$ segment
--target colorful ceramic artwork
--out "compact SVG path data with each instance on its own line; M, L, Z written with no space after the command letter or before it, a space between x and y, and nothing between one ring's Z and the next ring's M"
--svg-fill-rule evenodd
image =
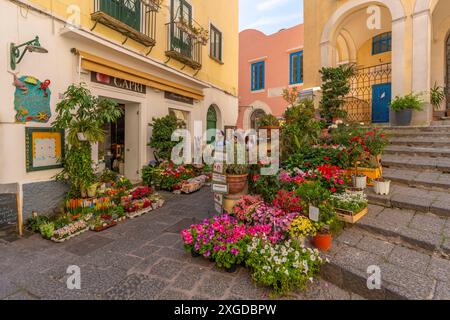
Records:
M60 161L60 160L64 154L64 131L56 131L50 128L26 128L27 165L27 171L47 170L62 167Z
M16 112L16 121L21 123L28 122L32 122L47 123L51 117L50 100L51 96L51 92L49 87L51 83L50 80L40 81L34 77L30 76L23 76L19 78L14 73L14 81L13 85L16 87L15 96L15 101L14 103Z

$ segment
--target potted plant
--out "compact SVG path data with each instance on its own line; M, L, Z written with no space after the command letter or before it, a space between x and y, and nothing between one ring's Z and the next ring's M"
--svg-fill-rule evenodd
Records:
M441 86L438 86L436 82L433 87L430 91L430 101L434 108L435 114L435 120L439 120L440 118L439 113L443 116L445 115L445 111L441 111L441 106L444 101L445 101L446 97L445 92L445 88Z
M265 114L258 119L258 128L261 129L265 129L269 130L274 129L279 129L280 127L280 122L278 118L271 114Z
M316 228L312 221L308 218L303 216L299 216L293 220L291 224L289 229L289 233L292 239L298 243L299 245L304 246L306 238L310 236L315 236L317 232Z
M340 229L341 225L336 214L335 209L331 203L327 201L323 203L318 206L319 210L320 210L319 221L316 226L317 230L317 234L314 236L313 241L314 246L321 251L327 251L332 247L333 234L337 233Z
M374 190L376 194L381 195L389 195L390 193L390 191L391 181L383 178L384 177L380 177L380 178L374 180Z
M228 189L229 195L233 195L242 193L246 189L248 181L249 170L247 165L237 164L230 164L226 166L226 170Z
M408 126L411 124L412 116L414 110L418 111L422 111L424 103L419 94L415 94L411 93L402 97L398 96L394 98L394 99L391 103L391 109L395 112L396 116L396 124L399 126Z

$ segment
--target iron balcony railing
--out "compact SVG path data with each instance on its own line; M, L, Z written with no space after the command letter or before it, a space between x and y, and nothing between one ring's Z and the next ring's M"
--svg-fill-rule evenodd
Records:
M171 59L179 61L185 65L190 67L195 70L201 69L202 65L202 49L203 45L196 37L179 26L177 22L174 21L167 24L167 36L168 41L166 55Z
M98 23L103 24L123 34L127 37L144 44L145 45L151 47L155 45L156 33L156 15L159 9L160 0L94 0L94 12L91 16L96 23L93 30Z

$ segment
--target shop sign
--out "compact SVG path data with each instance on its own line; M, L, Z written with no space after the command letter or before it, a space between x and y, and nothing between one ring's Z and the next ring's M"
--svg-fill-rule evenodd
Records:
M228 194L228 186L223 184L214 184L212 185L213 189L214 194L215 193Z
M175 101L192 105L194 104L194 99L189 97L166 91L165 94L165 99L171 100Z
M213 180L214 182L226 184L227 183L227 179L226 175L221 174L217 173L213 173Z
M93 82L102 84L125 90L139 93L146 94L146 86L142 84L135 82L103 74L94 72L91 72L91 81Z

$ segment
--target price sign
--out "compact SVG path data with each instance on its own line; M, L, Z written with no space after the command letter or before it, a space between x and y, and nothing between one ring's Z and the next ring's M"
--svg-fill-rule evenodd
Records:
M213 173L213 182L224 184L228 183L227 182L227 178L226 175L221 174L217 173Z
M216 162L215 164L214 162L213 171L216 173L223 174L224 172L224 164L221 162Z
M220 204L221 205L223 204L223 200L224 198L223 194L216 193L215 195L214 193L214 200L216 204Z
M312 221L316 222L319 222L320 209L316 207L312 206L310 206L309 209L309 217Z
M224 194L228 194L228 186L223 184L213 184L212 189L213 187L213 192L216 193Z

